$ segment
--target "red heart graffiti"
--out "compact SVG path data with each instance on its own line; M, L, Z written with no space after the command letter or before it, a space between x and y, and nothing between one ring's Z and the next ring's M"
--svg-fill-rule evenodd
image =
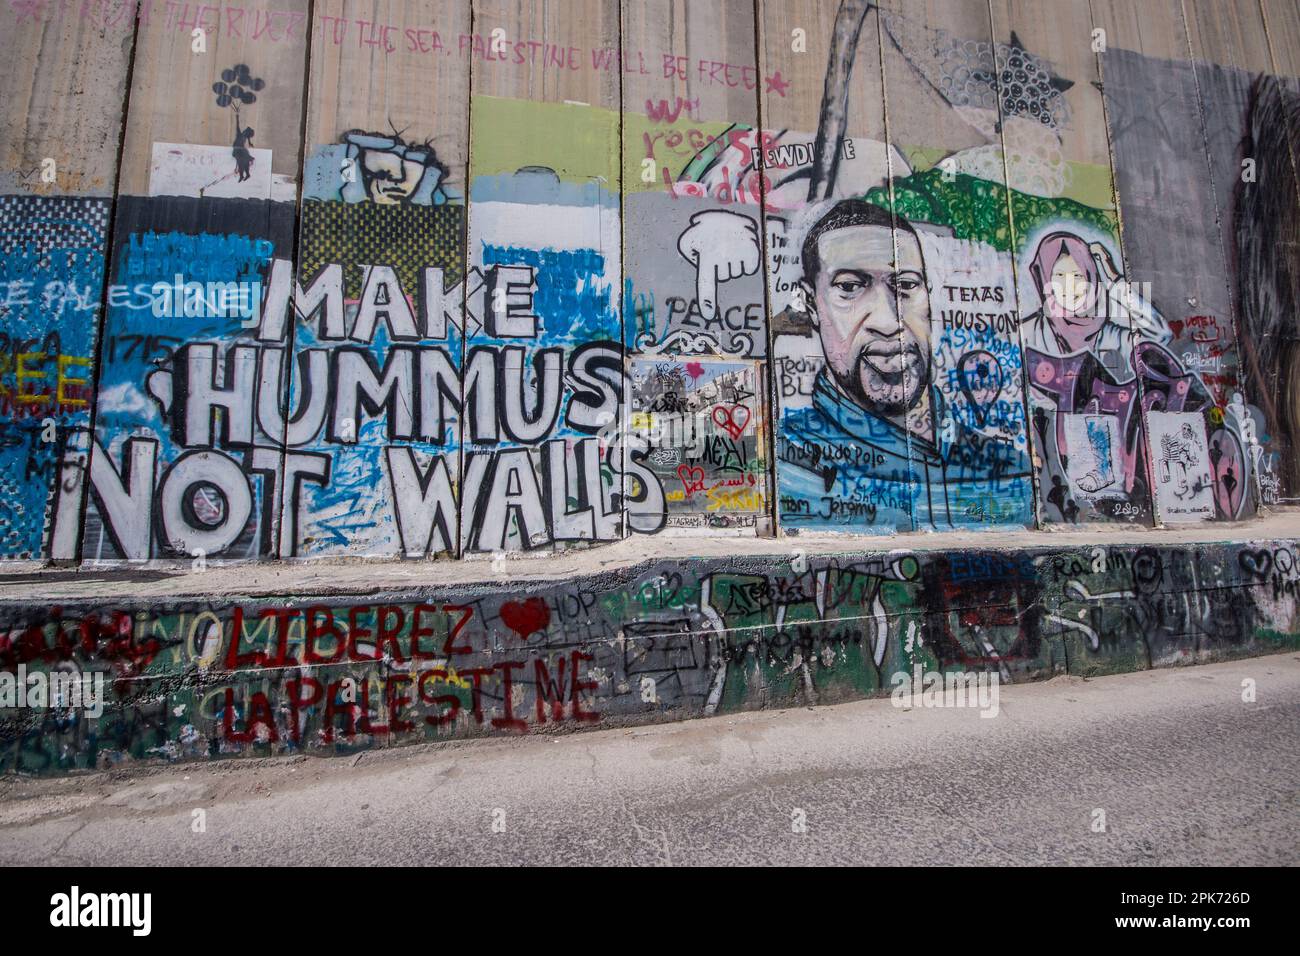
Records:
M739 439L749 422L751 415L750 411L746 406L740 405L716 406L712 412L712 420L719 426L726 430L734 440Z
M505 624L518 634L521 639L526 639L531 635L546 628L550 619L550 611L545 601L539 597L531 597L522 602L509 601L503 604L500 610L500 617Z
M677 468L677 473L684 486L687 495L704 490L705 473L703 468L682 465Z

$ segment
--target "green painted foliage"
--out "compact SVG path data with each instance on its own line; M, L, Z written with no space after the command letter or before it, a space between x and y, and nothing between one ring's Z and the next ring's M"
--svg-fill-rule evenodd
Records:
M1001 184L958 173L946 181L942 170L935 168L893 180L894 212L908 220L952 227L956 238L985 241L1000 251L1020 251L1024 238L1045 222L1077 222L1114 233L1117 226L1112 213L1086 206L1074 200L1040 197L1008 189ZM865 194L866 200L887 209L891 208L889 187L876 187ZM1014 243L1006 211L1008 193L1016 234Z

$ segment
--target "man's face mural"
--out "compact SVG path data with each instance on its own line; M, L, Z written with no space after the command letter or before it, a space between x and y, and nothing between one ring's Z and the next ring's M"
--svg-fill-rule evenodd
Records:
M432 149L426 146L405 144L399 137L356 132L346 134L344 140L349 147L349 155L356 160L367 197L375 203L392 205L412 202L423 185L428 186L435 185L442 173ZM434 183L424 183L427 177L433 177Z
M374 202L384 204L395 204L407 201L417 189L426 169L422 162L400 156L395 153L376 150L363 150L360 157L362 174L369 196Z
M895 257L893 231L889 225L861 224L826 230L817 239L818 268L811 288L804 282L804 293L820 337L827 365L839 387L865 408L885 416L899 416L918 404L930 380L930 306L920 243L914 234L899 229L897 263Z

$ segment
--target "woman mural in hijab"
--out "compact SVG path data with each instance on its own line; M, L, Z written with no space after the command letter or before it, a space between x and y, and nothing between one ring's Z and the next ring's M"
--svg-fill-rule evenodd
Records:
M1166 348L1174 336L1166 320L1122 278L1104 244L1088 243L1072 232L1054 231L1040 239L1028 269L1043 305L1022 321L1021 331L1029 377L1037 396L1033 418L1041 447L1055 445L1056 455L1045 455L1051 474L1041 476L1045 499L1069 522L1094 513L1125 520L1147 520L1153 504L1147 467L1148 441L1141 424L1143 411L1201 416L1206 421L1196 428L1203 446L1207 429L1220 441L1220 457L1239 458L1208 420L1214 401L1202 382ZM1215 489L1221 513L1228 513L1232 489ZM1179 427L1190 428L1188 417L1178 419Z
M1043 306L1021 322L1022 345L1048 356L1063 356L1091 352L1117 382L1131 381L1136 375L1132 359L1134 348L1140 341L1166 345L1173 335L1163 316L1137 294L1119 272L1105 246L1098 242L1088 243L1073 233L1058 231L1042 237L1028 269Z

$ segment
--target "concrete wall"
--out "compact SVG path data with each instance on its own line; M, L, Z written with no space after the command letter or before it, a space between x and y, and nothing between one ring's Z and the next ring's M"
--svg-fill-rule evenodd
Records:
M16 65L3 106L0 415L0 557L93 561L253 561L339 557L428 559L569 548L691 527L734 536L823 531L864 534L1122 522L1147 527L1243 518L1298 496L1296 356L1300 15L1286 2L933 0L537 1L508 8L468 1L286 0L217 5L108 0L86 4L11 4L0 12L0 50ZM805 238L817 226L816 261L804 261Z
M0 13L0 54L11 67L0 103L0 292L0 496L0 559L35 559L50 554L50 526L56 499L80 499L95 397L93 372L102 320L121 135L135 35L135 3L105 5L85 16L46 20L42 6L7 5ZM69 462L67 478L60 477L60 462Z
M811 556L655 561L553 583L498 583L271 598L29 601L0 603L0 769L44 774L141 761L296 753L346 753L360 748L479 735L606 727L769 707L808 705L892 692L939 674L1014 682L1063 674L1085 676L1243 656L1300 647L1295 544L1292 540L1186 546L1047 548L1013 551L884 551ZM92 700L64 688L61 706L49 698L59 681L82 681Z

